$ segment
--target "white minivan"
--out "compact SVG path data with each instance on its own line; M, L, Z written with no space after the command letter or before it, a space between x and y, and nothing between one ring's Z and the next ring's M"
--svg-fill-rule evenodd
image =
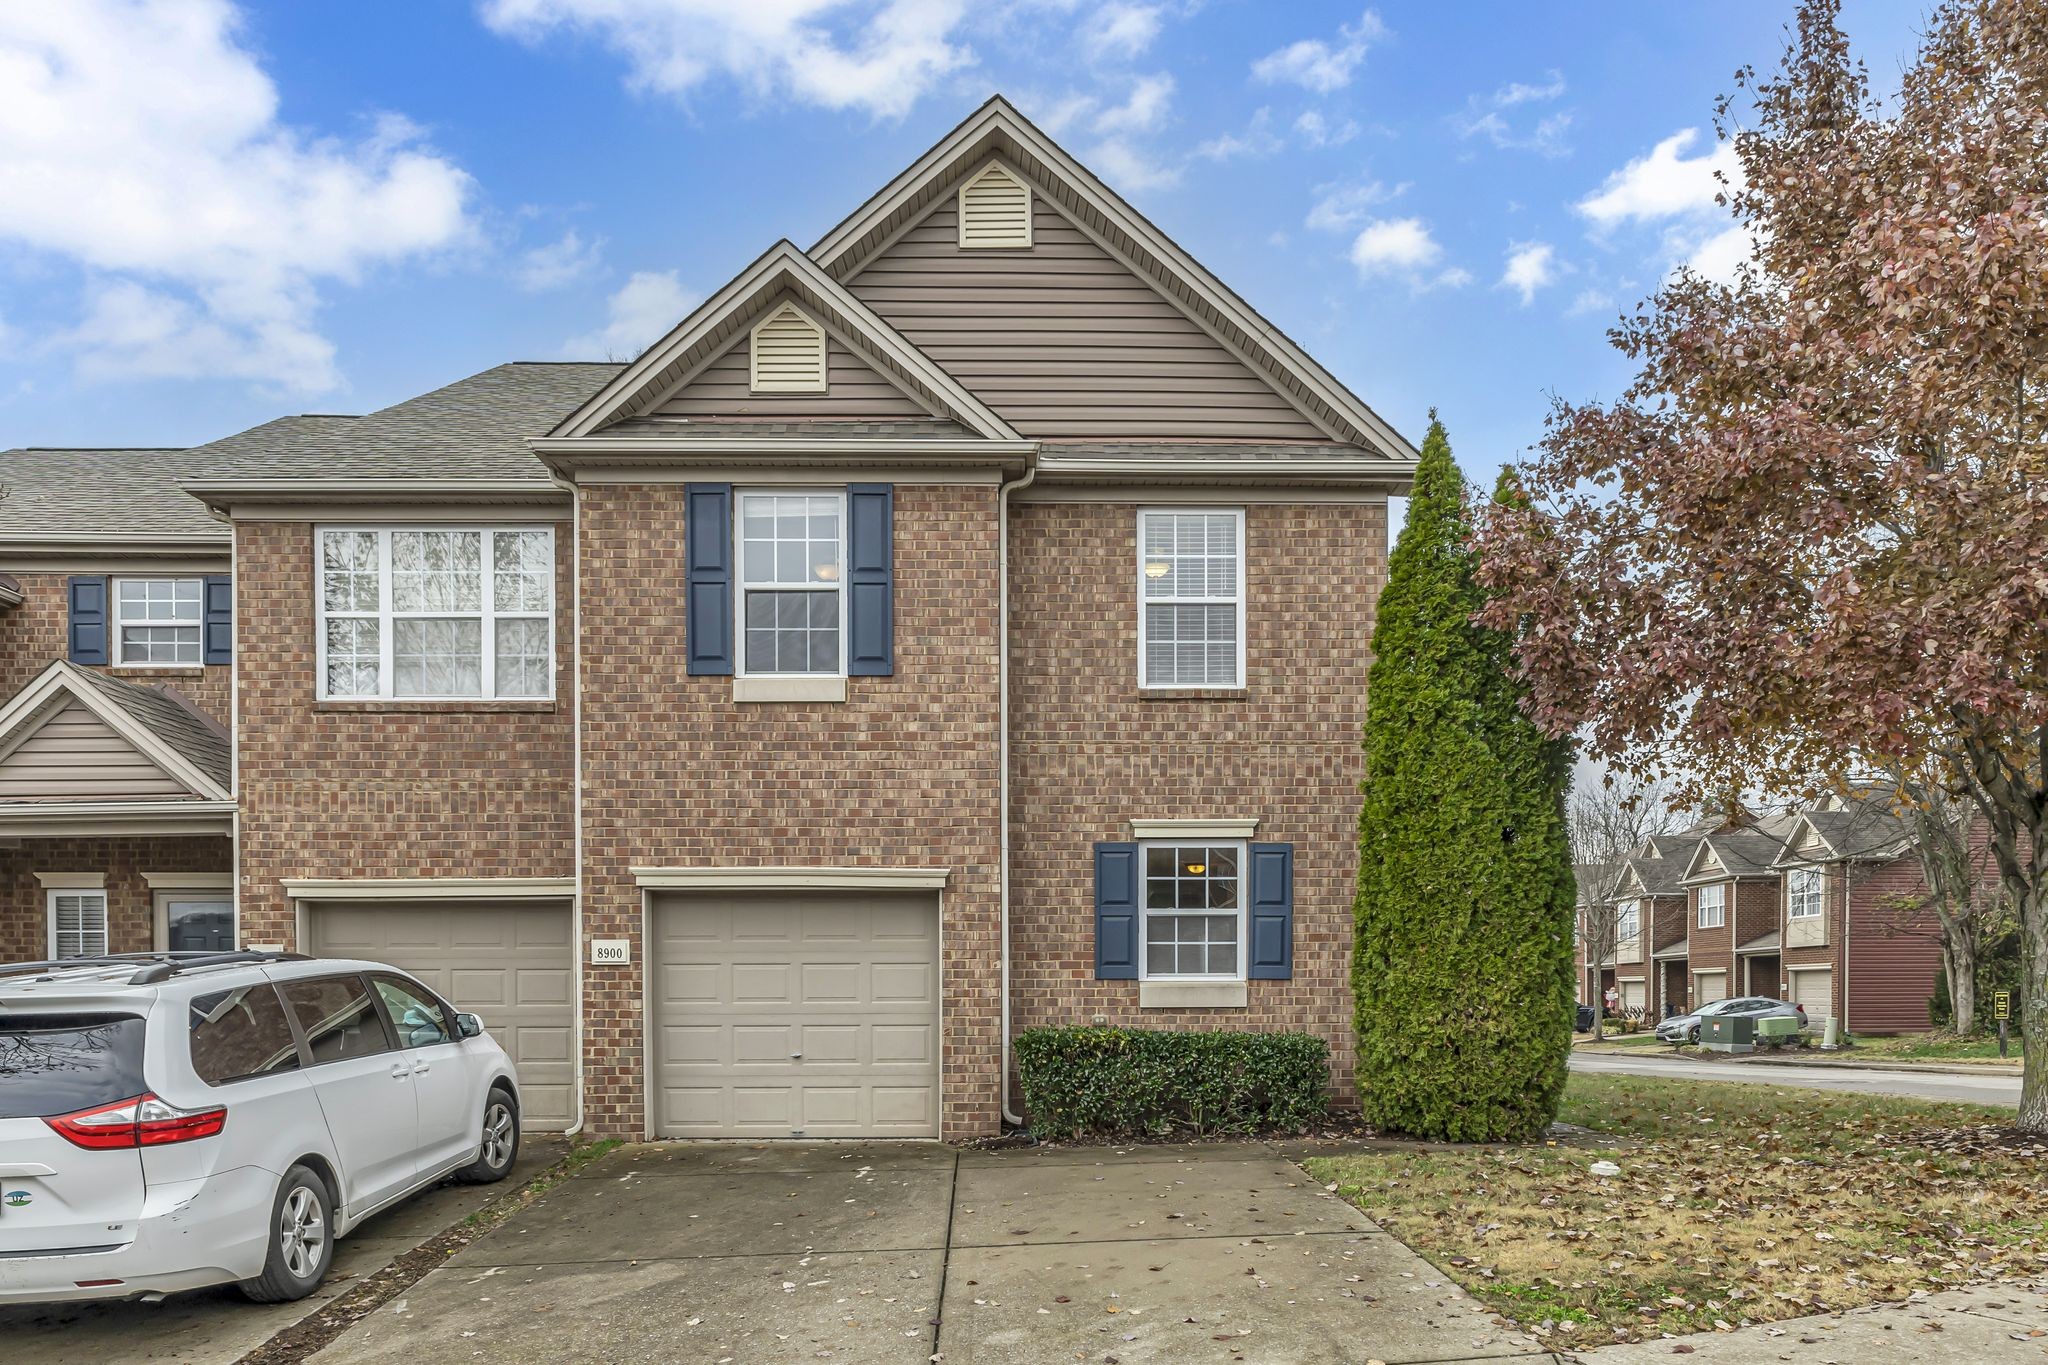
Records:
M269 952L112 956L0 967L0 1303L130 1297L234 1282L259 1302L302 1298L325 1278L338 1239L380 1209L444 1178L483 1183L504 1178L517 1155L519 1099L513 1064L474 1015L458 1013L415 978L384 965Z

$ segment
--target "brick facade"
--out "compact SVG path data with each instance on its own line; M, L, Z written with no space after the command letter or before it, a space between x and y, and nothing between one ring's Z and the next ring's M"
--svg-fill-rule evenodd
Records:
M1733 937L1737 901L1736 882L1717 883L1724 888L1727 919L1719 927L1700 928L1698 911L1701 886L1688 887L1687 898L1688 980L1695 1006L1699 1001L1697 974L1704 971L1727 971L1726 994L1735 996L1741 989L1735 970L1733 951L1736 941Z
M1167 1028L1300 1029L1330 1040L1338 1104L1357 1103L1348 973L1352 940L1362 728L1373 609L1386 572L1385 504L1252 505L1246 509L1246 689L1178 698L1141 694L1137 686L1136 503L1062 503L1019 506L1012 526L1012 892L1013 992L1016 1027L1094 1021ZM1245 1010L1139 1010L1137 981L1095 981L1091 850L1094 842L1129 840L1132 818L1258 818L1258 840L1293 843L1296 866L1293 979L1249 982Z
M0 961L38 960L49 956L47 893L36 872L88 872L105 874L109 952L149 951L154 949L154 901L143 873L231 873L233 865L232 844L227 838L208 836L105 836L86 838L28 838L0 850Z
M21 586L23 601L0 612L0 700L10 697L56 661L67 657L68 609L67 570L7 571ZM140 685L163 685L178 690L221 724L229 724L232 668L224 665L169 668L106 668L98 670ZM200 576L209 571L225 571L225 563L205 569L152 569L146 576ZM95 564L90 571L97 572L105 566Z

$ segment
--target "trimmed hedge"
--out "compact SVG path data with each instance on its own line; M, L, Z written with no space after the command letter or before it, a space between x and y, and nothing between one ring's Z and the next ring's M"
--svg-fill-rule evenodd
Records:
M1329 1047L1324 1039L1301 1033L1215 1031L1177 1032L1107 1027L1049 1027L1026 1030L1016 1040L1015 1051L1031 1132L1046 1139L1160 1137L1181 1133L1201 1136L1271 1130L1301 1131L1325 1114L1330 1083Z

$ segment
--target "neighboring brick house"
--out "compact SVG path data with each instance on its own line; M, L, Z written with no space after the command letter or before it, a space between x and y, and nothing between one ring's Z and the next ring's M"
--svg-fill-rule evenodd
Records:
M1767 985L1776 981L1777 928L1780 888L1774 861L1783 846L1783 828L1790 818L1781 816L1739 828L1715 830L1698 838L1681 881L1689 896L1686 958L1692 1008L1731 996L1775 994Z
M629 365L507 364L364 417L290 417L180 455L187 491L233 526L239 938L399 963L484 1015L519 1063L530 1123L627 1136L972 1136L992 1133L1016 1103L1005 1036L1042 1022L1308 1030L1330 1041L1340 1105L1356 1102L1348 974L1368 638L1387 559L1387 498L1410 487L1415 451L1344 387L1006 103L992 100L808 251L779 242Z
M1642 1003L1647 1019L1656 1020L1684 1007L1690 998L1686 968L1688 937L1688 897L1681 878L1696 838L1651 835L1621 866L1614 895L1635 906L1635 915L1642 925L1640 952L1634 963L1640 970ZM1631 994L1628 986L1623 987L1624 996Z

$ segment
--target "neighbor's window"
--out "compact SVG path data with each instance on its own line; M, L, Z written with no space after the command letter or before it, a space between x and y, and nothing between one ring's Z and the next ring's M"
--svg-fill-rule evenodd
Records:
M743 637L740 670L743 675L843 673L842 631L843 495L836 492L741 492L737 508L740 569L738 586Z
M1787 875L1788 917L1795 919L1819 917L1823 912L1823 883L1819 869L1793 869Z
M1138 514L1140 616L1139 663L1141 685L1146 688L1231 688L1243 686L1244 606L1243 513L1238 510L1190 511L1145 509Z
M1179 977L1241 978L1244 974L1241 952L1243 934L1241 885L1242 845L1144 845L1145 891L1141 961L1146 978Z
M201 578L116 578L113 584L115 663L125 665L200 665L203 661L203 582Z
M554 560L553 533L548 528L359 529L323 528L320 532L320 696L332 699L457 699L546 698L552 694Z
M1723 927L1726 922L1726 883L1700 887L1698 894L1697 924L1701 929Z
M1616 927L1616 943L1627 943L1636 938L1640 929L1640 913L1638 901L1623 902L1618 908Z
M48 894L51 955L52 959L105 955L108 951L107 906L104 890L52 890Z

